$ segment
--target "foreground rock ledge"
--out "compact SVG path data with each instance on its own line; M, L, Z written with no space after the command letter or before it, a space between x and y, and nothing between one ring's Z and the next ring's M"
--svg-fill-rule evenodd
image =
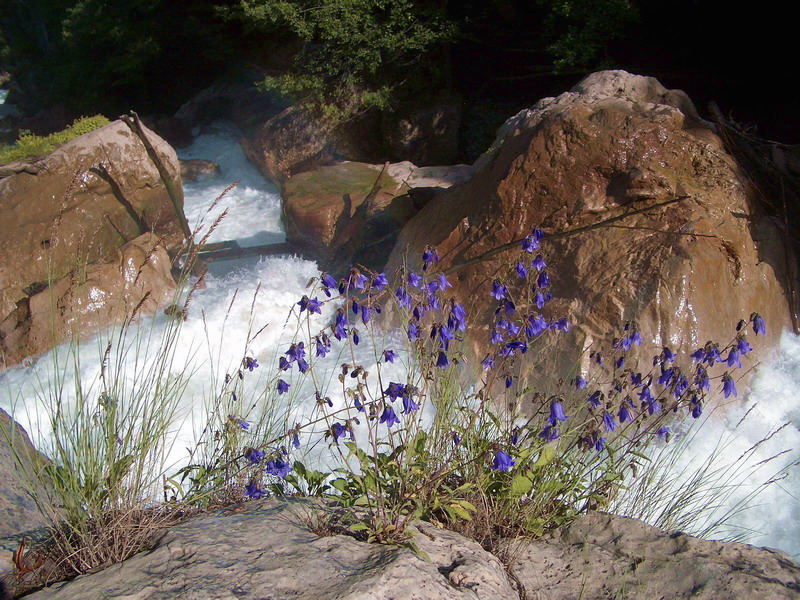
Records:
M90 600L121 598L128 600L207 599L242 600L285 599L342 600L515 599L521 597L499 560L472 541L455 533L420 523L415 542L427 559L404 548L363 543L344 535L318 537L306 525L315 508L307 502L266 500L225 509L190 520L167 531L153 549L100 572L57 585L27 597L33 600L53 599ZM584 518L540 540L520 542L512 568L527 598L569 599L634 598L644 600L690 598L713 599L800 598L800 566L785 554L741 544L704 541L681 534L669 534L634 520L597 513Z

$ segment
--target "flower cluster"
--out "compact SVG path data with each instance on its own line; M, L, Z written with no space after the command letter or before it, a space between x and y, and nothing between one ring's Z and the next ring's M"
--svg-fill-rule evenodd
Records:
M512 373L515 361L527 352L530 344L547 332L568 332L572 324L565 316L549 321L540 312L553 297L549 289L551 281L546 262L539 252L530 260L529 255L539 250L545 233L537 226L521 243L521 256L515 261L507 279L498 278L493 281L490 295L496 302L494 323L490 336L490 342L493 348L480 362L484 371L499 370L506 388L511 388L516 377ZM553 424L547 434L558 434ZM531 310L519 310L524 306Z
M519 382L524 361L531 360L542 336L561 336L572 328L569 318L552 315L551 271L541 249L546 234L537 226L522 241L517 254L484 292L493 302L493 317L488 335L489 349L481 361L481 379L471 387L459 384L459 367L465 360L461 345L468 331L467 312L446 274L438 271L439 253L434 247L424 248L420 269L402 268L391 285L386 275L355 266L338 280L323 272L316 287L296 303L295 313L308 324L306 337L289 343L278 360L278 371L269 388L277 396L298 396L301 378L315 386L315 414L280 437L259 445L252 441L238 456L246 476L245 496L259 499L275 486L294 485L304 471L290 455L301 446L300 433L307 428L324 438L352 475L332 480L333 487L359 505L376 505L375 519L392 519L395 531L417 510L411 506L433 488L443 494L487 482L485 493L506 494L516 503L532 502L546 492L533 486L549 468L559 478L571 460L587 466L571 485L552 485L552 498L541 502L569 513L579 501L588 506L623 479L619 473L636 465L642 443L671 439L671 416L681 411L699 419L713 382L719 380L724 397L737 396L733 373L752 349L745 337L750 323L756 336L767 332L762 318L756 313L739 325L736 339L725 348L710 342L692 352L690 366L681 366L675 352L666 347L658 349L645 368L639 368L640 354L649 349L636 322L629 322L604 352L592 350L586 372L578 372L551 395L533 393ZM403 339L390 348L374 348L374 364L359 364L355 350L364 335L376 340L376 319L390 303L402 322ZM353 364L341 364L338 378L344 401L336 406L313 373L315 364L333 352L337 344ZM446 399L452 406L449 418L428 434L422 430L420 415L425 402ZM241 416L231 414L228 425L249 440L249 424ZM493 413L524 398L526 411L511 415ZM401 362L408 368L405 380L387 374L394 363ZM312 315L333 315L321 328L311 329ZM450 516L468 508L456 503L439 503ZM246 357L240 375L259 366L255 358ZM446 442L433 450L426 440L438 438ZM721 375L713 372L720 364L727 368ZM570 490L568 499L559 495L561 489ZM350 459L359 461L358 468L350 468ZM332 303L330 312L322 313L326 303ZM267 479L271 487L259 487Z

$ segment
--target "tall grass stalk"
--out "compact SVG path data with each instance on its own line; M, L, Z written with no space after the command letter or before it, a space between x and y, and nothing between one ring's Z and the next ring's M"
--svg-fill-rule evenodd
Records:
M52 365L37 373L35 400L24 398L25 410L44 412L30 420L37 422L42 415L48 426L39 430L37 447L50 459L40 471L48 494L35 484L29 486L38 507L53 523L54 559L69 571L80 574L99 565L120 561L142 548L165 513L156 509L170 430L175 422L178 404L191 373L174 364L175 348L180 330L180 321L174 321L159 333L151 324L128 320L113 335L104 347L97 346L100 363L99 371L85 368L82 349L74 342L54 351Z
M790 470L800 464L795 460L783 465L790 450L777 451L762 459L756 454L761 446L790 424L772 430L742 452L737 450L743 429L753 417L753 405L736 424L734 428L717 434L713 425L715 420L723 419L716 407L698 424L684 423L676 427L678 434L671 444L651 447L637 470L629 472L623 488L609 507L612 513L639 519L664 530L677 530L702 538L746 542L759 532L733 523L754 507L759 495L768 487L784 479ZM702 457L697 455L697 441L710 435L714 436L712 449Z

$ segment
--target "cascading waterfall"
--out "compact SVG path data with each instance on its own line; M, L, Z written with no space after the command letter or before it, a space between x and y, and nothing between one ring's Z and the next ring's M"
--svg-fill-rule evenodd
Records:
M270 257L213 263L203 289L196 290L182 328L174 362L192 372L179 409L179 421L165 464L175 466L184 464L188 448L201 430L207 405L197 399L210 396L227 374L236 372L244 355L256 357L265 367L247 374L246 383L256 389L270 379L275 357L291 344L293 327L286 325L288 312L307 291L308 281L319 274L315 263L295 257ZM236 240L242 246L281 242L286 238L281 226L279 193L246 160L236 141L236 131L226 124L216 124L198 137L193 145L180 153L181 158L201 158L219 162L222 173L219 178L185 184L185 212L190 225L208 227L224 209L229 212L212 234L209 241ZM783 338L778 359L760 367L750 395L740 406L712 415L678 461L685 469L709 453L725 432L731 432L744 413L751 409L747 419L732 433L732 442L722 450L720 461L733 460L766 437L773 436L757 448L752 461L764 460L786 448L792 450L770 464L790 464L800 446L800 399L800 338L787 333ZM758 497L755 507L733 519L735 524L755 531L750 543L778 548L796 556L800 555L800 470L796 465ZM34 400L36 386L47 379L55 365L57 348L28 367L15 367L0 375L0 406L10 412L37 440L47 437L47 420ZM81 376L91 381L99 371L103 344L90 341L80 345ZM312 413L315 401L310 381L305 388L295 386L292 397L304 399L295 416L299 419ZM356 360L372 366L379 358L367 339L358 349ZM331 356L323 379L335 382L340 356ZM317 444L311 452L319 468L325 461L325 444ZM209 214L208 207L233 181L240 181ZM320 327L329 322L335 309L328 304L317 319ZM162 314L154 316L155 329L166 327L169 318ZM387 366L387 373L402 381L402 366ZM335 397L336 385L329 385L333 402L340 405L344 399ZM390 334L383 343L400 343L399 336ZM745 481L736 494L747 493ZM772 435L785 421L791 424Z

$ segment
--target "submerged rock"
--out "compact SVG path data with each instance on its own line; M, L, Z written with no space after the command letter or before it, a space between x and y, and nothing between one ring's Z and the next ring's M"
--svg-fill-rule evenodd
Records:
M215 178L221 175L220 165L213 161L201 159L187 159L179 161L181 176L183 182L192 182Z
M589 349L607 349L626 321L636 321L644 338L645 361L667 344L675 351L690 351L710 340L728 343L738 321L758 311L767 323L768 339L755 338L758 348L774 347L783 329L790 324L790 309L784 287L788 278L780 225L761 210L733 157L726 153L711 124L700 119L690 99L682 91L665 89L657 80L620 71L606 71L589 75L571 91L554 98L546 98L506 121L493 147L476 162L473 178L435 198L403 228L386 270L405 264L418 269L425 245L438 245L442 270L453 269L454 294L470 306L473 323L486 331L485 337L473 336L473 354L481 358L490 346L488 338L496 304L489 294L494 279L507 273L511 283L520 246L483 258L485 253L525 237L537 225L547 233L542 252L551 267L553 301L543 310L547 318L569 317L576 327L558 341L558 356L537 356L543 391L577 364L585 370ZM682 197L674 203L601 225L608 219ZM572 236L562 234L586 227Z
M306 502L265 500L219 510L189 520L166 531L152 549L99 572L56 585L28 596L32 600L60 599L93 600L100 597L151 600L203 598L345 600L385 599L404 600L549 598L553 600L606 599L622 592L625 598L647 600L655 598L713 598L721 600L740 598L797 598L800 591L800 567L785 554L738 544L707 542L679 534L668 534L636 521L602 514L590 515L537 541L521 540L515 543L512 581L501 562L474 541L450 531L419 523L413 541L420 553L402 547L364 543L343 535L319 536L308 527L322 508Z

